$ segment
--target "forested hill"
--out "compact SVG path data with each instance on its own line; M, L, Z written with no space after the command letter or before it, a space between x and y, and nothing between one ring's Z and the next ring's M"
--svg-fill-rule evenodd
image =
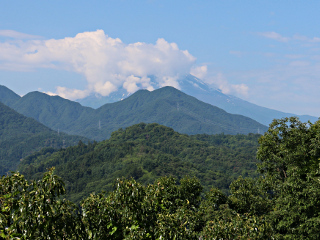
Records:
M43 125L31 118L28 118L8 107L0 102L0 174L2 175L11 170L15 170L20 161L20 159L44 147L49 147L58 148L65 147L77 144L79 140L86 141L86 138L77 136L70 136L64 133L58 133Z
M158 177L172 175L180 178L187 175L198 177L207 191L212 186L218 187L226 192L231 182L240 175L244 176L254 176L256 168L256 152L260 135L256 134L242 135L226 135L222 134L214 135L200 135L190 136L177 133L173 129L157 124L147 124L141 123L112 133L111 139L96 143L91 143L87 145L82 143L53 153L45 150L25 158L19 166L19 170L29 179L39 179L48 168L56 167L56 174L62 176L66 186L68 197L77 202L92 192L111 191L115 178L131 177L145 184L154 182Z
M84 118L89 118L94 115L94 110L91 108L82 106L78 103L62 98L58 96L50 96L44 93L36 92L32 92L27 94L14 103L12 107L14 109L18 112L28 117L31 117L43 124L57 131L58 130L63 131L69 133L76 134L76 131L71 131L76 127L75 125L85 126L86 124L82 124L80 119Z
M222 133L229 134L235 134L262 133L266 131L267 127L249 118L240 115L230 114L219 108L200 101L172 87L165 87L151 92L144 90L140 90L124 100L115 103L107 104L95 110L94 109L82 106L78 103L67 100L57 96L49 96L43 93L35 92L29 93L14 103L12 107L20 113L33 118L53 129L63 131L70 134L74 134L84 136L99 141L109 138L112 132L141 122L150 123L155 122L172 128L176 131L187 134L199 134L203 133L212 134Z

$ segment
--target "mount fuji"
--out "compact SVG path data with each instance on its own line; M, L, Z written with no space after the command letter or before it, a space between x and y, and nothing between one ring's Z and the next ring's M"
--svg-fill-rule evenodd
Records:
M273 119L279 119L285 117L297 116L302 122L306 122L309 120L312 122L318 121L317 117L306 115L297 115L293 113L287 113L271 109L254 104L231 95L222 94L221 90L212 88L200 79L190 74L178 80L181 91L202 101L218 107L228 112L228 113L237 114L249 117L265 125L269 125ZM98 108L107 103L111 103L123 100L124 99L131 95L123 88L121 88L117 91L112 93L108 96L104 97L98 94L93 94L83 99L77 100L81 105L94 108ZM151 77L151 82L152 81L153 77Z

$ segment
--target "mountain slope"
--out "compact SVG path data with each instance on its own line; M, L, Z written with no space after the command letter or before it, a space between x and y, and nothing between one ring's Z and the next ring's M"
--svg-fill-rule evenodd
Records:
M49 96L45 94L37 92L33 92L26 95L17 101L13 107L18 112L35 119L47 126L55 130L59 130L71 134L79 135L87 137L91 139L100 140L108 139L113 131L142 122L149 123L155 122L173 128L180 133L193 134L205 133L210 134L222 133L231 134L243 133L242 134L262 132L266 131L267 127L249 118L239 115L233 115L228 113L223 110L209 104L204 103L172 87L166 87L150 92L146 90L140 90L122 101L105 105L95 110L87 107L83 107L78 103L67 100L57 96Z
M86 141L86 138L75 136L69 136L63 133L57 133L31 118L28 118L16 112L12 109L1 103L0 104L0 176L11 170L15 170L20 161L20 159L44 147L50 147L59 148L74 145L80 140Z
M1 102L8 106L12 106L15 102L19 100L21 97L15 93L11 90L4 86L0 85L0 102Z
M193 96L202 101L213 105L223 109L230 113L243 115L251 118L265 125L269 125L273 119L278 119L286 117L297 116L302 122L306 122L309 120L313 122L317 121L319 119L317 117L306 115L298 115L290 113L286 113L279 111L259 106L241 99L234 96L223 94L221 91L211 88L199 79L191 75L189 75L184 79L179 82L181 87L182 91L189 95Z

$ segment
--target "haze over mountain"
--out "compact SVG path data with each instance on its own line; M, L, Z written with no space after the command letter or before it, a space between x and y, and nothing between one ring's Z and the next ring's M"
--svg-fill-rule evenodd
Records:
M210 87L205 83L199 79L190 74L185 77L179 80L179 84L181 91L202 101L218 107L228 112L229 113L238 114L249 117L265 125L269 125L273 119L279 119L285 117L297 116L302 122L306 122L309 120L313 122L319 119L313 116L305 115L297 115L293 113L287 113L263 107L257 105L241 99L237 97L230 95L223 94L219 89L214 89ZM114 102L119 101L130 95L125 89L121 88L116 92L111 93L108 97L103 97L98 94L92 95L86 98L78 100L77 101L83 105L88 106L93 108L97 108L101 106L106 103L110 103ZM157 85L154 81L153 85L156 89Z
M58 133L52 130L31 118L26 117L22 115L0 102L0 175L5 174L8 170L14 171L20 162L20 159L36 151L38 151L44 147L59 148L65 147L77 144L79 140L88 141L86 138L77 136L70 136L64 133Z
M103 140L109 137L112 132L120 128L124 128L141 122L150 123L156 122L172 128L180 133L193 134L201 134L199 133L214 134L218 133L233 134L262 133L267 130L267 127L245 116L230 114L219 108L200 101L172 87L166 87L150 92L146 90L141 90L121 101L105 105L95 110L91 108L82 106L78 103L67 100L57 96L50 96L46 94L38 92L32 92L27 94L11 105L13 109L26 116L31 117L53 129L63 131L70 134L74 134L83 136L97 140Z

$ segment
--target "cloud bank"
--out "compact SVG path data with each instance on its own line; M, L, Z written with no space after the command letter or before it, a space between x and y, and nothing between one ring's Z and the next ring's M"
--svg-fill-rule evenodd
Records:
M180 50L176 43L169 43L165 40L161 38L157 40L155 44L151 44L139 42L130 44L126 44L117 38L112 38L106 35L103 30L99 30L92 32L85 32L77 34L75 37L69 37L62 39L15 41L0 43L0 69L28 71L40 68L47 68L62 69L76 72L85 76L87 83L87 88L83 90L77 89L69 89L62 86L58 86L55 93L63 97L71 99L83 98L92 93L98 93L105 97L122 87L130 93L134 92L140 88L144 88L152 90L156 87L171 86L179 88L178 78L187 74L195 63L196 58L190 54L187 50ZM15 32L0 32L0 34L9 35L20 35ZM149 76L155 76L156 85L150 80Z
M21 33L11 30L0 30L0 36L12 38L4 42L0 42L0 70L19 71L34 71L40 68L46 68L71 71L83 75L88 83L85 89L67 88L64 86L56 86L56 92L46 92L47 94L60 96L72 100L85 98L91 94L97 93L103 96L107 96L111 93L123 88L130 94L141 88L151 90L165 86L172 86L180 90L179 80L189 73L216 87L219 87L224 93L240 95L247 95L248 87L232 85L228 84L227 80L215 77L208 77L207 65L196 65L196 58L190 54L187 50L180 50L176 43L170 43L160 37L154 44L139 42L128 44L123 43L119 38L112 38L105 34L103 30L79 33L74 37L67 37L63 39L54 39L44 40L37 36Z

